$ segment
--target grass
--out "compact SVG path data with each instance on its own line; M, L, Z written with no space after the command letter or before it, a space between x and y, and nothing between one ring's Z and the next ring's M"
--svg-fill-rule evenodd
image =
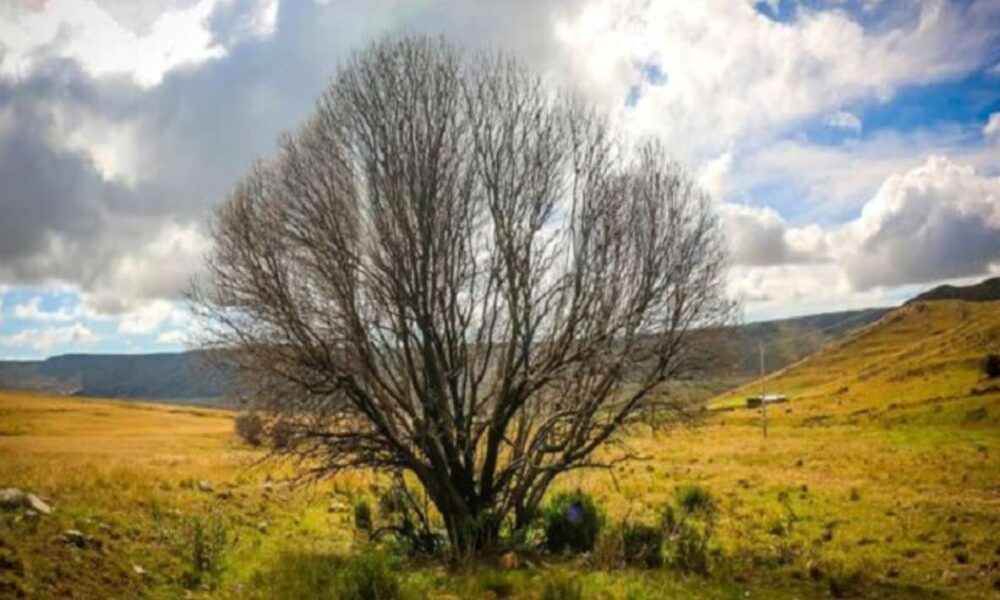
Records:
M641 570L606 568L591 558L539 560L532 567L508 571L485 564L454 573L432 563L412 562L396 570L406 598L539 598L542 590L579 585L584 598L738 598L872 597L994 598L1000 579L1000 386L983 378L978 366L983 354L1000 343L1000 303L938 302L905 307L841 343L768 378L767 389L789 395L790 403L769 408L769 438L763 439L757 410L714 411L699 423L665 432L632 431L629 442L645 458L610 473L588 472L565 477L561 488L590 490L602 505L610 523L656 523L664 505L676 502L696 486L709 491L717 509L713 548L716 557L709 577L680 574L668 567ZM236 440L228 412L117 402L0 393L0 486L15 486L45 495L55 508L53 514L30 520L14 512L0 512L0 597L20 593L29 597L333 597L350 558L364 545L352 526L355 501L372 499L373 478L361 473L301 488L284 485L285 467L259 461L261 454ZM193 577L192 534L200 525L210 544L202 577ZM757 387L755 383L715 399L714 407L736 406ZM58 539L60 532L77 528L91 540L81 548ZM200 481L211 482L212 491L201 491Z

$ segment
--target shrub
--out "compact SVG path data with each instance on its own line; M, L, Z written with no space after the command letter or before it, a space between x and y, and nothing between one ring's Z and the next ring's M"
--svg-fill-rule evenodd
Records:
M697 486L686 486L677 489L676 499L678 508L667 505L661 514L661 527L665 535L666 556L668 564L679 571L704 575L708 573L711 559L710 544L713 531L716 508L714 500L706 490Z
M676 493L679 506L686 514L700 514L704 516L713 515L716 509L715 502L710 493L702 487L695 485L684 486L678 487Z
M991 353L985 356L982 363L982 368L987 377L991 379L1000 377L1000 355Z
M356 501L354 508L354 525L359 530L368 532L372 531L373 527L372 511L368 502L363 499Z
M188 588L203 587L214 588L224 569L223 557L229 538L227 526L217 514L211 514L205 517L195 516L187 523L182 542L187 552L188 568L184 576L185 584Z
M629 565L648 568L655 568L661 566L663 561L663 545L664 535L661 529L641 524L630 525L626 524L621 532L623 551L625 560Z
M237 415L234 420L234 428L237 436L247 443L253 446L260 446L263 441L264 429L263 422L259 415L253 412L245 412Z
M711 529L708 525L700 527L687 519L678 523L669 540L668 560L670 565L680 571L705 575L709 573L710 557L709 543L711 538Z
M578 490L574 492L563 492L556 495L542 511L541 516L545 528L546 544L549 551L556 553L568 550L576 552L586 552L593 549L604 522L603 513L590 495Z
M556 573L545 580L542 590L541 600L582 600L583 596L582 586L578 579L572 577L564 573Z
M846 598L860 596L864 578L862 572L858 569L850 569L841 567L834 570L828 579L828 585L830 593L834 598Z
M334 585L338 600L395 600L403 598L402 588L398 574L390 560L383 554L376 552L365 552L351 559L345 564Z

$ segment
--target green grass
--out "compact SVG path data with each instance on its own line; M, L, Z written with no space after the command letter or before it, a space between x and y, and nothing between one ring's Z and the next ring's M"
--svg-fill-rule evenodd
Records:
M405 561L393 568L406 598L539 598L547 582L562 572L579 582L584 598L619 599L664 598L815 598L836 594L887 598L992 597L1000 575L1000 487L1000 389L979 374L977 360L1000 341L1000 303L966 304L945 302L906 307L816 356L769 377L768 389L790 395L790 403L770 408L770 436L763 439L757 410L714 411L698 424L665 432L631 431L630 445L646 458L609 472L587 472L565 477L560 488L589 490L603 506L610 523L656 523L665 504L677 502L678 490L694 484L711 492L719 515L712 536L713 568L706 578L668 568L632 570L601 563L598 556L571 558L531 557L532 567L506 571L491 560L454 572L435 562ZM337 582L366 543L352 528L354 503L363 498L373 503L375 478L362 472L298 489L284 485L289 467L259 461L260 453L239 443L233 434L231 413L108 401L89 401L0 393L0 432L0 456L0 486L15 486L48 496L56 511L33 521L15 512L0 512L0 597L20 592L29 597L273 598L336 597ZM210 518L224 531L225 547L214 557L219 570L193 584L191 531L198 521ZM82 549L59 540L59 533L75 528L94 540ZM713 405L736 404L757 387L753 384L718 398ZM212 481L213 492L199 491L200 480Z

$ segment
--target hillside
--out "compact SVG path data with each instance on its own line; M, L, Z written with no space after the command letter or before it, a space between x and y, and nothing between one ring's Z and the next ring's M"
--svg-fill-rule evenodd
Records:
M208 366L199 352L180 353L101 355L72 354L52 357L42 361L0 361L0 388L40 392L52 394L131 399L159 399L181 404L217 405L224 392L224 380L218 371Z
M959 300L971 302L987 302L1000 300L1000 277L996 277L968 286L958 286L944 285L936 287L913 298L907 303L912 303L936 300Z
M225 392L225 376L207 365L199 351L192 352L124 355L89 355L79 354L56 356L40 361L0 361L0 388L70 396L157 400L180 404L219 405ZM718 381L709 388L718 390L740 383L757 374L756 347L760 339L772 349L768 357L767 370L774 370L807 356L821 347L882 316L889 309L867 309L746 324L735 328L726 338L728 360L714 364L710 377Z
M544 556L529 567L508 571L489 564L457 572L403 558L398 573L413 597L446 600L502 597L537 600L540 583L553 572L567 571L583 583L585 599L684 598L991 598L1000 587L1000 486L1000 383L984 379L978 361L1000 341L1000 303L934 302L903 307L805 360L768 378L768 388L789 394L791 402L770 409L768 438L762 437L758 410L711 411L703 420L664 432L637 429L627 436L628 447L642 458L609 470L584 471L564 476L558 487L589 490L607 512L608 523L654 523L679 486L701 485L715 500L719 516L708 545L714 560L705 578L664 569L625 570L596 554L572 559ZM292 487L280 480L291 471L236 440L228 412L47 397L0 392L0 487L15 486L44 495L56 510L34 521L0 509L0 590L18 590L32 597L179 597L236 598L331 597L330 583L350 556L366 547L363 534L353 528L350 507L357 501L377 502L380 481L366 473L345 474L307 487ZM220 528L221 559L213 586L191 586L190 568L205 528ZM754 384L719 399L718 404L739 404ZM73 528L85 536L78 546L66 541L65 530Z
M867 406L874 410L883 411L929 402L939 402L1000 390L1000 382L983 383L979 365L987 352L1000 353L1000 302L983 302L935 301L910 303L886 315L881 319L802 361L765 378L767 391L788 395L793 400L825 399L839 406ZM723 395L719 400L724 403L741 402L743 397L759 391L759 383L755 382Z

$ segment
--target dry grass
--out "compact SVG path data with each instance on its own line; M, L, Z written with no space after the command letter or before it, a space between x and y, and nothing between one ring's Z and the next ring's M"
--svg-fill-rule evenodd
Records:
M710 579L680 577L670 571L603 571L581 562L575 567L590 598L731 597L813 597L825 595L842 580L850 588L857 572L865 597L996 597L1000 564L1000 390L978 372L978 359L1000 341L1000 303L969 304L945 302L905 308L843 343L768 379L768 388L790 395L791 403L771 408L771 436L763 440L756 410L715 411L697 425L663 434L634 431L629 442L647 458L613 473L593 472L567 477L562 486L586 488L596 494L612 518L651 522L677 486L696 483L710 490L719 501L718 559ZM287 473L285 466L256 464L262 455L236 441L228 412L105 401L91 401L0 393L0 486L13 485L49 496L57 511L36 521L0 512L0 549L15 556L22 572L0 569L0 584L35 597L175 597L186 594L190 524L212 514L225 526L228 538L223 575L213 588L194 589L196 596L246 597L265 589L272 597L304 592L288 585L304 567L318 587L356 545L348 512L327 512L333 491L347 504L355 497L371 496L371 478L361 474L298 490L264 482ZM406 582L418 597L487 598L498 577L510 577L513 597L534 598L548 569L521 571L511 575L450 574L432 566L411 565ZM101 546L81 549L56 539L59 532L72 526L97 539ZM718 398L716 406L738 405L747 389ZM212 481L213 492L198 491L198 480Z

